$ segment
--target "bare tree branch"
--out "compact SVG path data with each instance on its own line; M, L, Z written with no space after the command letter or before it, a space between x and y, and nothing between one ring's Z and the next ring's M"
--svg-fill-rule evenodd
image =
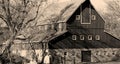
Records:
M0 17L3 21L7 22L6 21L5 17L1 14L0 13Z
M40 3L37 9L35 17L29 20L24 24L27 25L29 24L27 23L31 23L30 22L35 20L37 18L40 5Z

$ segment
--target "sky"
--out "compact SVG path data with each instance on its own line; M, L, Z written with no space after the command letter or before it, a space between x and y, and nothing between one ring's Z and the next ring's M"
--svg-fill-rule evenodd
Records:
M95 9L96 7L98 11L102 11L107 12L107 7L108 1L113 1L111 0L91 0L91 2L95 7ZM71 1L72 2L77 1L81 1L79 0L58 0L59 3L63 2L67 2Z

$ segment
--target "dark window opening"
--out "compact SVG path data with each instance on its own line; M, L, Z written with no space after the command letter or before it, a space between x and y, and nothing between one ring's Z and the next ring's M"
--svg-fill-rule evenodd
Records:
M92 35L88 35L88 40L92 40L92 38L93 40Z
M91 62L91 51L81 51L82 58L81 59L82 62Z
M96 40L100 40L100 35L96 35L95 38Z

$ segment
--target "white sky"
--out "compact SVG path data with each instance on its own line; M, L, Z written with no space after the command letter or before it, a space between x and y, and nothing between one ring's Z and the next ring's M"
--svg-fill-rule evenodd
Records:
M112 1L113 0L91 0L91 2L98 11L102 11L107 12L107 8L106 5L107 7L107 3L108 1ZM75 1L80 1L78 0L59 0L57 1L61 3L62 2Z

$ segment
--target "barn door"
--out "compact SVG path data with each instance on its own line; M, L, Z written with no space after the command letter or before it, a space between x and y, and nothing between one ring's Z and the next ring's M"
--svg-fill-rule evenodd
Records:
M84 62L91 62L91 51L81 51L81 56L82 54L81 61Z

